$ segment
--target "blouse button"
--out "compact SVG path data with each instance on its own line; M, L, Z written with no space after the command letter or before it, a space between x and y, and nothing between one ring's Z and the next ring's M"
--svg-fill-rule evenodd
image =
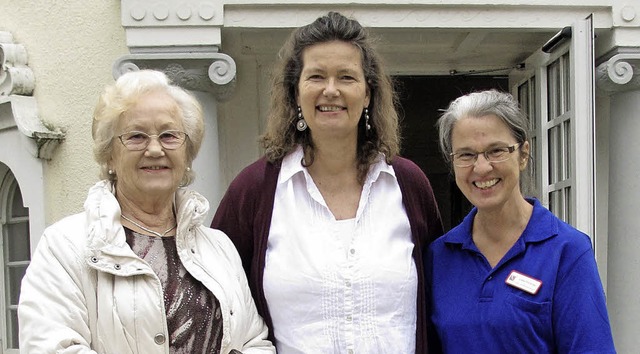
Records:
M154 336L154 342L159 345L164 344L165 340L165 338L164 334L160 333L159 333Z
M350 315L349 314L346 318L347 321L350 322L352 321L352 316Z
M351 282L347 280L345 283L345 284L347 287L351 287Z
M115 264L114 267L116 270L120 270L121 268L120 264Z
M349 249L351 250L349 251L352 255L355 254L356 250L355 252L355 249L351 248L353 249Z
M90 260L92 263L96 263L98 262L98 258L94 256L90 258Z

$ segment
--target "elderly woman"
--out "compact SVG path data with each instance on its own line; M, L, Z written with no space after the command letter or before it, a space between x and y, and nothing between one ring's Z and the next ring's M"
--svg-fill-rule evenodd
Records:
M456 184L469 201L475 206L462 223L431 244L425 263L430 288L431 317L444 353L615 353L603 291L589 237L557 218L537 200L523 197L521 186L530 153L526 118L511 95L492 90L468 94L453 101L438 121L440 145L445 159L452 164Z
M274 348L267 339L267 328L255 308L237 252L225 234L201 225L209 208L208 201L195 192L181 187L192 182L193 172L190 167L201 145L204 124L201 107L193 97L181 88L171 85L164 74L152 70L126 73L105 91L96 107L93 123L94 153L104 178L89 190L84 212L65 218L46 229L24 277L18 311L20 327L20 349L26 353L233 353L274 353Z
M391 81L384 71L378 55L372 47L367 31L356 21L332 12L293 32L281 52L281 65L274 80L267 129L262 139L267 155L245 169L231 184L217 211L212 225L226 232L239 249L260 313L272 329L278 353L423 353L426 349L426 324L421 249L442 233L442 223L428 179L415 164L397 156L399 148L398 120Z

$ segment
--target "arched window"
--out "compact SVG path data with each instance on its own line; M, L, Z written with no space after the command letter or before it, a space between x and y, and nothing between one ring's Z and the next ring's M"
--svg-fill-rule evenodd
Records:
M0 180L0 245L2 249L0 256L0 262L4 268L0 275L0 309L2 317L0 321L2 348L2 353L18 353L18 326L17 311L21 282L30 260L29 210L24 205L21 190L15 178L8 170Z

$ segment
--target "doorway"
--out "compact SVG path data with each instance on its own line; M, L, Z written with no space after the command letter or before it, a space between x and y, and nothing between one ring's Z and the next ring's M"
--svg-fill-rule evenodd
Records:
M460 96L475 91L493 89L508 92L508 78L504 76L398 76L394 78L399 96L402 140L401 155L413 161L421 168L430 180L442 217L445 232L460 223L471 209L471 205L457 187L451 172L441 155L438 143L438 134L436 123L442 110L446 109L451 101Z

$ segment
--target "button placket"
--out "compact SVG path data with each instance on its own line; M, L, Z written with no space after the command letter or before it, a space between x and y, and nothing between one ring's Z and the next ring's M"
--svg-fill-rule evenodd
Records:
M348 267L343 271L344 277L344 292L345 296L344 303L344 311L345 331L346 347L351 350L354 346L355 341L354 336L354 285L355 257L353 256L355 253L355 249L352 245L348 252L347 263L348 261Z

